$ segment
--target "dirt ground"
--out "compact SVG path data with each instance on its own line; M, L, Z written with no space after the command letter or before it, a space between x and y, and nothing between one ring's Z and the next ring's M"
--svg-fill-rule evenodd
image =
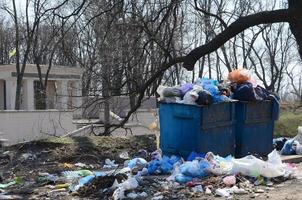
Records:
M63 138L52 138L13 146L3 149L0 155L0 172L2 184L12 180L21 180L20 183L1 189L0 199L4 199L8 197L1 194L17 196L10 196L10 199L62 199L66 200L77 199L112 199L112 191L106 190L112 186L114 180L122 181L128 178L122 174L96 179L92 185L83 187L76 193L70 193L63 181L58 180L54 182L47 180L40 180L41 173L47 173L53 175L58 175L65 171L71 171L79 168L73 165L80 162L87 165L93 171L101 171L106 158L114 160L122 166L125 160L118 155L122 152L128 152L130 158L141 156L142 152L151 152L156 149L155 136L151 135L144 136L133 136L125 138L117 137L85 137ZM177 184L171 185L166 180L167 176L147 176L142 179L139 187L135 189L135 193L146 192L148 197L142 197L137 199L222 199L226 199L221 197L216 197L212 194L208 195L198 192L193 192L192 189L186 186ZM235 195L230 199L251 199L298 200L302 199L302 180L293 179L287 180L274 180L274 186L253 186L247 194ZM221 177L211 177L202 181L204 185L211 185L215 188L222 187L221 182ZM297 167L302 170L302 164L298 164ZM150 159L146 153L146 160ZM142 149L147 151L138 151Z

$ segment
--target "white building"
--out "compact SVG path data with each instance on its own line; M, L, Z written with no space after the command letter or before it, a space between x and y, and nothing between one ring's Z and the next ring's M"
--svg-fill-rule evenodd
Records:
M101 106L92 105L86 109L86 112L82 113L82 97L81 80L83 71L79 68L75 68L59 66L53 66L49 74L46 92L46 103L42 109L39 103L39 78L36 66L32 64L27 64L23 78L21 94L21 110L14 110L15 106L16 84L16 69L15 65L0 65L0 132L0 136L8 140L8 144L14 144L20 142L29 141L46 137L50 135L61 136L77 129L77 125L84 126L79 122L92 123L88 120L79 118L92 118L102 116L103 110ZM127 125L128 129L130 127L134 134L140 134L153 133L148 129L148 127L155 119L154 113L149 110L154 110L156 107L155 97L145 101L142 106L132 117ZM121 97L112 97L110 103L112 111L123 117L122 113L127 111L130 107L129 99ZM116 130L114 135L125 135L125 129L121 128ZM43 80L47 71L47 67L42 65L42 72Z
M39 78L36 65L31 64L27 64L25 70L22 86L21 95L21 110L53 109L62 110L72 109L81 106L82 102L81 81L83 71L79 68L75 68L59 66L53 66L48 77L47 87L46 92L46 106L41 107L39 104ZM16 69L15 65L0 65L0 110L14 110L15 105L16 85ZM43 79L47 71L47 66L41 66L42 74Z
M44 137L50 135L60 136L76 129L76 125L72 122L74 117L81 117L82 114L81 109L76 109L82 105L81 79L82 75L82 70L78 68L63 67L57 66L52 67L48 77L46 93L46 102L41 104L41 99L40 84L36 66L29 64L26 67L22 84L21 95L21 110L14 110L15 106L16 86L16 69L15 65L0 65L0 132L4 135L0 135L1 138L9 139L8 140L7 144L14 144L20 142L43 138ZM44 78L47 71L47 66L42 66L42 75Z

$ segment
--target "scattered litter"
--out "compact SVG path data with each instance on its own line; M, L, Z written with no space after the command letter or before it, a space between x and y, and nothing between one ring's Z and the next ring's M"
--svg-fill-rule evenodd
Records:
M262 176L270 178L282 176L285 174L284 166L283 165L280 157L276 150L273 150L268 156L268 161L264 161L259 159L254 156L250 155L240 159L233 159L233 166L232 173L235 174L240 173L247 176L255 177Z
M231 186L236 184L236 177L233 175L229 176L227 176L223 178L223 183L227 186Z
M148 151L144 149L141 149L137 152L139 153L135 156L139 158L147 159L149 154L148 155Z
M56 189L67 188L71 187L70 186L70 184L69 183L65 183L63 184L59 184L55 186Z
M169 156L164 156L161 158L160 156L159 159L154 159L151 161L150 162L148 166L148 174L150 175L157 174L155 175L164 174L168 174L172 172L174 165L178 163L178 162L182 160L179 157L175 156L167 157Z
M0 189L4 189L17 184L22 184L23 182L22 178L18 177L13 180L7 183L1 183L0 185Z
M76 165L69 163L64 163L63 166L64 168L68 168L69 169L74 168L75 165L76 167Z
M120 158L126 160L130 158L128 152L126 151L124 151L120 153L119 156Z
M234 194L248 194L248 191L244 190L246 189L236 187L234 188L233 186L232 190Z
M113 183L117 186L117 188L114 192L112 197L114 198L112 199L121 199L125 198L125 191L130 190L132 190L138 187L139 185L137 181L134 177L131 177L129 178L125 181L121 183L118 185L115 184L117 183ZM131 196L133 197L138 194L133 193ZM138 197L137 195L136 198ZM129 198L131 198L130 196Z
M157 150L151 153L151 159L160 160L162 159L162 152L159 148L159 150Z
M39 173L39 176L37 178L37 182L43 183L41 182L47 182L56 183L59 179L60 178L56 175L45 173Z
M186 183L190 181L192 181L193 178L192 177L181 174L177 174L175 177L175 181L179 183Z
M133 167L141 166L142 168L146 166L147 166L148 162L143 158L133 158L135 159L130 160L128 164L128 167L131 169L135 168Z
M133 199L137 199L138 198L138 194L137 194L133 192L130 193L129 194L128 192L127 197Z
M144 198L148 197L148 194L145 192L138 193L132 192L130 193L128 193L127 196L128 198L135 199L140 198Z
M138 183L136 179L132 177L128 179L119 185L122 187L126 190L132 190L138 187Z
M203 193L204 191L201 185L198 185L192 188L192 190L193 192L198 193Z
M206 187L205 192L205 194L209 195L213 193L212 192L210 188Z
M209 169L210 165L208 161L204 160L199 161L197 160L190 161L188 161L181 165L180 168L181 173L187 176L189 176L193 178L199 178L206 177L208 174L207 170Z
M23 199L23 197L16 195L10 195L4 194L0 194L0 199L3 200L12 200L19 199Z
M186 186L191 187L193 187L204 184L200 181L191 181L187 183L186 182Z
M262 189L257 189L256 188L255 193L263 193L266 192Z
M92 181L95 176L93 175L89 175L85 177L79 179L77 184L74 184L70 185L69 189L73 192L78 190L78 189L82 187L86 184L87 184L91 181Z
M218 196L223 197L229 197L231 195L229 191L227 189L223 189L219 188L215 190L215 194Z
M88 168L89 166L83 163L77 163L75 164L74 165L74 166L82 168Z
M154 197L150 200L161 200L165 197L162 195Z
M260 194L255 193L251 195L250 198L255 198L260 196Z
M120 167L114 160L106 159L105 163L111 171L105 170L100 166L94 170L88 160L84 159L77 163L71 160L66 160L66 163L51 162L49 171L45 168L35 171L35 168L29 172L29 176L24 179L16 178L11 180L5 176L5 180L0 186L1 199L23 199L27 197L27 191L17 191L22 187L36 184L40 186L42 191L47 191L38 195L32 192L36 199L48 198L50 199L63 198L67 197L71 193L81 198L118 199L152 199L156 200L165 199L182 199L199 197L203 194L208 195L215 195L227 198L232 198L232 195L246 195L247 198L256 198L263 193L268 193L272 190L274 190L273 185L277 188L282 186L281 182L289 179L301 177L299 174L300 166L294 164L282 163L281 159L277 151L272 151L268 156L268 160L265 161L254 156L248 156L238 159L231 156L221 157L210 152L206 153L202 153L192 152L186 162L181 158L176 156L167 157L159 150L147 155L146 159L142 157L136 157L130 160L127 150L115 156L119 156L118 162L128 161L124 168ZM26 195L23 197L8 194ZM17 174L9 174L11 178L17 175ZM169 176L152 176L165 174ZM43 165L49 164L46 161ZM58 171L55 167L59 166ZM258 187L255 185L262 185ZM213 197L208 196L209 199Z
M118 166L118 164L115 164L115 160L111 160L107 158L106 160L105 158L105 165L103 167L104 169L108 168L107 169L113 168L117 168Z
M11 186L16 184L16 182L14 181L12 181L4 184L0 184L0 189L4 189Z
M62 172L62 174L65 178L69 179L73 179L81 177L85 177L86 176L91 175L94 173L89 170L78 170L76 171L66 171Z
M120 200L125 198L125 189L122 187L118 187L114 192L112 196L113 199L116 200Z
M21 155L21 160L24 161L28 161L26 160L33 161L37 159L37 156L31 153L25 153Z

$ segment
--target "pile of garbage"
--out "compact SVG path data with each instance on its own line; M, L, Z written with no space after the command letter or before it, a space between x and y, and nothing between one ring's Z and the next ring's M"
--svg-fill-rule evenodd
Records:
M193 152L185 159L175 155L169 156L162 154L161 149L150 153L145 150L140 150L136 157L131 159L128 153L124 151L119 154L119 158L123 162L112 160L107 158L102 165L96 165L81 163L60 163L61 170L54 172L49 172L40 170L31 181L17 177L3 182L0 186L2 193L0 199L22 199L22 196L15 196L9 193L5 193L9 188L18 187L29 185L29 187L38 186L39 190L48 189L44 194L51 198L55 198L59 195L64 196L72 195L81 198L120 199L140 199L151 197L155 200L168 198L181 198L181 195L193 194L198 196L207 195L213 195L225 197L231 197L232 195L257 194L264 191L254 186L262 185L266 187L271 187L275 182L279 183L289 179L300 178L299 172L294 164L288 164L282 163L279 153L275 150L270 153L267 161L255 157L251 155L238 159L231 156L223 157L216 155L211 152L205 153ZM34 154L21 154L21 158L30 161ZM57 196L48 196L56 193ZM43 198L39 195L37 199Z
M239 159L229 156L224 158L209 152L205 155L194 152L188 157L186 162L183 158L176 156L168 156L162 155L161 150L151 153L151 160L147 162L146 158L138 157L131 159L127 156L121 154L121 158L125 159L124 165L120 166L113 160L106 159L105 163L102 170L88 170L89 166L82 163L76 163L77 170L70 170L64 171L58 174L40 173L36 181L37 183L47 185L53 189L59 190L63 189L68 190L70 194L82 197L92 196L104 198L109 196L116 200L121 199L128 198L132 199L148 197L150 194L142 188L146 180L149 176L160 175L170 175L164 179L167 185L174 185L173 187L184 185L196 193L209 195L211 194L225 197L229 197L233 194L245 194L250 193L247 185L258 184L272 185L274 178L290 179L298 175L295 166L282 163L280 156L276 150L272 151L268 156L268 160L264 161L251 155ZM216 179L214 182L210 183L211 178ZM65 167L70 167L67 163ZM162 199L161 197L156 199Z
M298 134L293 138L284 138L286 137L277 138L273 140L274 146L282 155L302 155L302 127L298 127Z
M152 153L156 155L148 164L144 161L144 166L140 172L138 172L136 176L146 176L156 174L171 174L166 180L169 182L174 182L180 184L184 184L188 187L191 187L193 191L208 194L212 194L225 197L229 197L232 194L247 194L248 191L242 182L249 184L251 183L257 185L264 184L269 186L273 184L272 180L275 178L289 179L299 176L298 172L294 165L282 163L281 158L277 151L275 150L268 155L268 160L264 161L251 155L238 159L228 156L224 158L209 152L205 155L192 152L186 161L182 158L175 156L168 157L166 156L161 156L159 151ZM221 187L214 188L212 185L206 185L204 181L212 177L220 177ZM132 163L138 163L136 164L141 167L142 161L136 162L138 159L134 159L129 162ZM239 182L241 182L241 187L236 185ZM136 165L131 165L130 168L133 169Z
M267 90L256 83L255 79L253 79L250 72L246 69L238 69L229 73L227 80L223 81L219 81L207 78L199 78L193 83L184 83L178 86L170 87L160 85L157 90L160 97L160 101L170 103L179 103L195 105L208 105L216 103L224 102L239 101L254 101L273 100L278 102L278 98Z

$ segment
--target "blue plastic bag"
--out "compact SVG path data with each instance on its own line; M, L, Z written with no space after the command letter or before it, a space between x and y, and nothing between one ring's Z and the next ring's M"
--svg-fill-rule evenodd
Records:
M190 180L191 182L193 178L192 177L181 174L177 174L175 177L175 181L179 183L184 183L182 184L189 182Z
M230 101L230 99L226 96L221 94L219 90L218 85L219 84L217 80L213 80L208 78L199 78L195 83L195 84L200 85L204 88L203 89L207 91L212 95L213 99L213 103L217 103L221 102Z
M281 150L281 154L284 155L295 155L296 153L296 151L295 147L300 143L293 139L286 141L282 149Z
M172 172L174 164L181 160L181 158L176 156L171 156L171 158L170 158L167 156L162 156L164 157L160 160L153 160L149 163L148 168L148 173L149 175L156 174L170 174L168 173Z
M158 160L153 160L151 161L150 162L148 166L148 174L151 175L157 173L161 173L158 171L160 166L160 161Z
M135 158L131 160L130 160L128 164L128 166L131 170L132 169L136 166L139 165L147 165L147 161L145 159L141 158Z
M198 161L199 160L195 160L193 161L188 161L181 165L180 168L180 172L184 175L194 178L200 178L205 177L208 175L207 171L210 167L210 165L208 161L204 160Z
M205 156L205 154L203 153L198 153L194 151L192 152L191 152L187 159L187 161L192 161L196 159L197 157L202 158L206 157Z
M170 158L165 156L164 156L162 160L160 162L160 170L162 174L166 174L170 173L173 169L173 165L174 163L170 161Z
M178 156L172 155L169 159L169 161L168 162L173 165L182 160L182 158ZM165 155L164 157L166 157Z
M208 87L206 86L211 85L218 86L219 82L216 80L211 79L207 78L198 78L195 82L195 84L200 85L203 87Z

